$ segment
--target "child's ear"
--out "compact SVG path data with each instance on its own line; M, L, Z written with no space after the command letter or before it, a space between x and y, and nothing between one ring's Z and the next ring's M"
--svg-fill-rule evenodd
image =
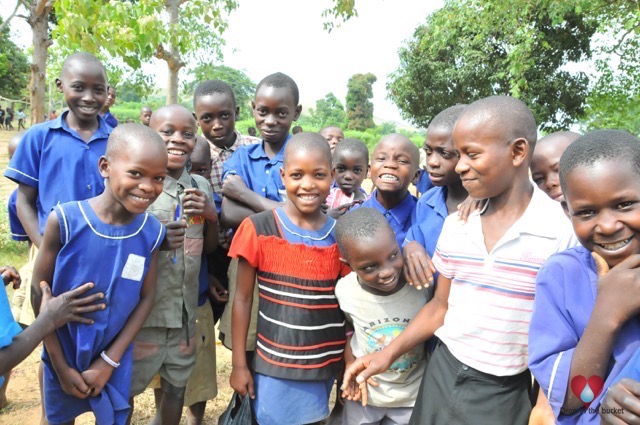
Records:
M255 102L253 99L251 102L251 107L254 112L255 110Z
M418 182L420 177L420 175L422 171L420 167L418 167L418 168L414 174L413 179L412 177L411 184L412 182L415 186Z
M302 105L298 105L295 110L293 121L297 121L299 119L302 109Z
M62 93L62 81L58 78L56 78L55 82L58 92Z
M518 167L525 163L530 147L529 142L523 138L519 138L512 142L511 148L512 152L512 159L514 166Z
M571 220L571 218L570 211L569 211L567 202L563 200L561 203L561 205L566 216Z
M283 181L285 176L284 167L281 167L280 170L280 176Z
M234 121L238 121L239 120L240 108L239 106L236 106L235 113ZM252 103L253 105L253 102Z
M350 266L347 260L341 256L340 258L339 256L339 261L345 264Z
M98 163L99 171L101 175L101 177L106 178L104 179L108 178L109 164L107 159L105 156L101 156Z

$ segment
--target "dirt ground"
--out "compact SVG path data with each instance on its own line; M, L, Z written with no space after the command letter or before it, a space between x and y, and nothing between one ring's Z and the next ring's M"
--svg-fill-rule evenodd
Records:
M0 411L0 424L7 424L34 425L40 423L41 410L37 374L40 358L41 347L40 347L16 368L12 372L7 391L8 405ZM226 408L232 394L228 381L231 370L231 352L223 346L217 345L218 395L215 400L208 402L205 417L205 424L217 424L217 419ZM132 424L148 424L154 414L155 408L152 391L148 390L135 399L135 409ZM8 142L15 132L0 131L0 174L4 175L4 170L8 162L7 151ZM6 214L6 200L15 186L10 180L0 176L0 199L2 203L0 214ZM82 425L95 423L92 414L84 414L76 420L76 424ZM12 264L18 268L23 264ZM182 423L186 423L184 412Z

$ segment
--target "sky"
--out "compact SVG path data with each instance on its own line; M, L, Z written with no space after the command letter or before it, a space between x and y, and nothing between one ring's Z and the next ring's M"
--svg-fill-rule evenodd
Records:
M428 14L442 6L442 0L356 0L358 15L330 33L323 29L322 11L333 3L329 0L239 0L239 8L230 14L228 30L223 34L225 41L223 64L246 72L253 81L257 82L272 72L284 72L296 81L300 90L301 102L305 108L315 106L315 101L332 91L344 104L349 76L358 73L373 73L378 79L373 88L374 117L378 123L385 121L405 122L393 102L386 98L386 84L389 74L397 69L399 63L398 50L412 35L416 27L425 20ZM23 20L14 18L11 25L12 39L22 46L29 45L31 37L30 29ZM166 87L166 65L157 63L145 69L156 74L157 87ZM0 0L0 13L4 18L13 10L14 0Z

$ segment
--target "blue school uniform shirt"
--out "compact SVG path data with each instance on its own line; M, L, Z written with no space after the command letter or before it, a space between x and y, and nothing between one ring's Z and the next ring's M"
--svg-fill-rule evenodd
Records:
M7 207L8 211L8 215L11 238L15 241L21 242L26 241L30 241L27 233L19 219L16 206L18 189L15 189L11 194L9 198Z
M126 225L116 226L103 223L91 208L88 200L57 205L54 209L60 224L61 248L56 259L52 290L54 297L88 282L94 282L95 287L85 295L97 292L104 292L107 309L85 315L95 322L91 325L71 322L57 330L58 335L67 363L79 372L85 371L111 344L126 323L130 315L138 304L141 290L153 253L159 246L165 236L165 229L155 217L148 213L137 215L132 222ZM132 344L125 352L100 395L83 400L67 394L62 390L58 377L53 369L47 351L43 350L44 378L44 402L47 420L52 423L67 422L87 411L94 411L98 425L124 424L130 411L128 403L132 372Z
M260 195L277 202L283 202L286 198L286 191L280 175L280 170L283 165L283 160L285 147L291 136L289 135L278 153L270 160L264 149L264 142L239 147L227 161L223 165L223 172L222 181L224 182L227 176L235 174L241 177L249 189Z
M600 419L598 413L591 413L581 409L572 414L562 414L561 410L569 385L570 368L573 355L578 342L583 334L594 308L597 294L598 280L595 263L590 251L580 246L551 256L537 274L534 306L529 331L529 367L547 397L559 424L600 424ZM640 321L632 319L622 326L613 345L610 360L606 370L606 377L603 389L594 399L589 407L597 411L607 388L614 383L622 370L640 347Z
M256 397L253 405L260 425L300 424L315 423L328 416L329 412L327 402L333 386L334 378L316 381L303 381L283 379L255 373L254 378L256 389L260 391L260 397ZM290 220L282 207L277 207L275 212L280 230L284 239L293 244L304 244L309 246L328 247L336 243L334 232L336 222L332 217L327 217L327 221L321 229L315 230L304 229L297 226Z
M418 180L415 184L418 193L422 195L434 187L434 186L430 179L429 175L425 170L421 170Z
M104 181L98 170L98 159L105 154L107 141L112 129L98 115L99 127L87 143L73 130L66 124L66 118L69 112L65 111L61 116L56 119L32 126L25 134L14 155L5 171L4 175L15 182L30 186L38 190L38 216L40 233L43 234L47 218L52 208L57 204L95 197L104 191Z
M101 116L104 120L110 127L114 128L118 126L118 121L113 114L108 111Z
M375 189L370 197L360 205L355 205L352 209L360 207L370 207L375 209L382 213L385 218L389 223L395 235L399 247L402 247L407 233L414 223L414 212L417 201L415 197L408 192L403 200L396 206L389 211L377 201L377 189Z
M14 319L11 310L11 308L3 281L0 278L0 284L2 284L3 288L0 289L0 349L9 346L12 342L13 338L21 332L21 327ZM4 377L0 375L0 388L4 383Z
M403 246L409 242L415 241L425 248L430 257L433 257L438 239L442 230L445 220L448 215L448 211L446 203L447 191L447 187L433 187L419 199L415 207L414 224L407 233Z

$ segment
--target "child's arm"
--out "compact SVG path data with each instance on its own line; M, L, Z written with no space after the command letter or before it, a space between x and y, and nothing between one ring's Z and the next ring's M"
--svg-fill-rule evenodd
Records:
M185 190L185 195L183 203L184 211L185 215L197 216L201 216L205 219L207 223L205 227L204 240L204 252L208 254L212 253L218 245L218 220L217 213L213 204L203 192L195 188L190 188Z
M256 213L254 210L228 197L223 197L221 205L220 222L223 227L229 229L237 229L244 219Z
M34 282L53 282L56 258L62 246L58 217L54 210L49 216L45 228L45 233L35 262L32 280L32 306L37 317L38 316L42 293L39 285ZM79 398L87 398L90 394L90 390L78 371L70 367L65 358L56 332L44 338L44 344L50 358L52 366L60 381L62 388L66 393Z
M235 203L246 207L253 212L247 215L247 211L242 212L237 210L230 214L227 210L225 214L225 203L223 198L222 211L226 218L228 218L239 224L247 217L255 213L272 209L281 205L281 203L274 201L262 196L248 188L243 179L237 175L231 174L225 178L222 187L222 192L225 198L232 199ZM242 213L242 217L237 215Z
M414 347L432 337L437 329L442 326L448 307L448 300L451 283L449 279L440 274L435 291L434 298L423 307L400 335L381 351L358 358L345 372L343 382L348 383L354 378L359 385L362 395L363 405L366 405L367 395L366 382L373 376L388 370L392 363Z
M152 255L148 271L141 288L140 295L140 300L138 304L132 312L124 326L112 343L104 352L108 358L117 363L118 363L149 315L153 306L155 300L157 276L157 265L158 251L155 251ZM98 395L102 390L110 378L114 368L109 364L100 356L95 359L87 370L83 371L81 375L84 380L92 389L92 396Z
M232 388L243 396L248 393L252 399L255 397L253 380L246 361L246 341L250 319L253 300L253 294L255 282L256 270L245 258L239 257L237 276L237 287L233 301L232 312L232 372L230 378L230 384Z
M572 358L567 389L563 407L567 409L578 409L584 404L570 389L571 380L575 377L581 375L587 377L595 375L605 379L612 348L621 327L630 319L640 312L640 298L628 295L640 293L640 254L629 257L613 268L605 275L598 280L598 293L593 311L583 334L579 339Z
M42 303L39 316L33 323L15 337L9 346L0 349L0 376L4 374L16 366L28 356L46 336L52 333L58 328L71 321L80 322L89 325L94 322L90 319L78 315L104 309L105 303L94 303L104 298L104 294L98 293L81 298L80 296L94 287L93 283L87 283L79 287L64 293L57 297L52 297L49 285L44 281L39 283L42 291Z
M18 189L18 193L16 201L16 208L18 213L18 217L30 240L31 240L39 249L42 241L42 236L40 233L39 223L37 207L38 189L20 182Z

